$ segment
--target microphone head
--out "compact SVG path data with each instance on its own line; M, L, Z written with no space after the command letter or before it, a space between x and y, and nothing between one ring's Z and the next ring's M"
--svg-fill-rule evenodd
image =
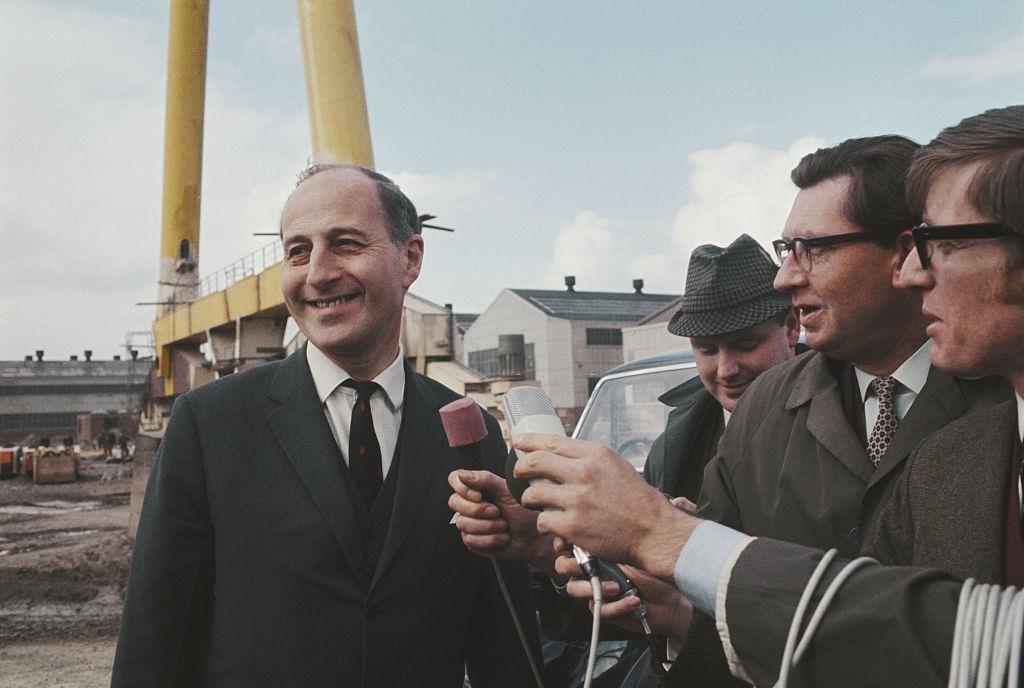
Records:
M470 445L482 441L488 434L481 409L473 400L463 397L446 405L439 410L441 421L450 447L460 447Z
M547 393L539 387L529 386L520 386L509 389L504 395L501 402L506 421L510 428L516 427L524 418L532 416L555 416L556 412L552 402Z

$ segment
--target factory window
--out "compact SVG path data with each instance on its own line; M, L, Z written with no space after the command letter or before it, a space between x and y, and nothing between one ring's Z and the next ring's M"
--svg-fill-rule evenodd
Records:
M76 426L77 413L24 413L22 414L0 414L0 429L10 430L14 429L51 428L67 428Z
M486 377L497 377L499 373L499 369L498 352L497 348L468 352L468 359L469 367Z
M586 328L586 344L589 346L622 346L622 330L617 328Z
M37 385L0 385L0 396L39 395L58 395L101 394L123 394L129 391L137 392L145 388L145 383L139 381L138 374L131 385L120 383L69 385L70 384L54 385L41 384Z

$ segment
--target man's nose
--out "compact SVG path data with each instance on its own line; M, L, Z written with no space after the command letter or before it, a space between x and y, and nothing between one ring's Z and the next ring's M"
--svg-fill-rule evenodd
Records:
M315 288L322 288L340 277L339 267L332 253L328 250L315 246L311 249L306 277L306 283Z
M908 255L904 261L899 272L894 279L894 287L904 289L927 289L932 287L934 283L933 277L930 270L922 267L916 246Z
M718 378L721 380L729 380L734 378L740 374L740 367L738 358L730 352L720 350L718 358Z
M794 289L806 285L807 281L807 272L802 269L797 263L794 253L790 253L783 261L779 270L776 275L773 285L776 290L782 292Z

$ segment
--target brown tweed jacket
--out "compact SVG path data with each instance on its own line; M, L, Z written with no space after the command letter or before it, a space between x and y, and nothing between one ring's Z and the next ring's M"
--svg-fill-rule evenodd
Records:
M889 502L883 509L877 522L869 526L863 552L887 564L909 564L943 569L963 578L973 577L984 583L1002 583L1004 574L1004 545L1014 434L1017 430L1016 401L1012 400L960 418L926 440L911 459Z

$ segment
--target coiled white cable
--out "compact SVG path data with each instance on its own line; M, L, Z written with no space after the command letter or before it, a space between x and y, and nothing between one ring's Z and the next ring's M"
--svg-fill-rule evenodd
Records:
M948 688L1018 688L1020 674L1020 656L1024 638L1024 591L996 585L977 585L973 579L968 579L963 586L958 605L951 658ZM816 567L803 591L789 629L776 688L786 688L790 671L803 656L826 611L838 590L855 571L868 563L874 563L873 559L862 557L849 562L831 582L819 602L802 636L800 630L809 604L829 565L836 557L838 551L834 549L827 552Z
M996 585L979 585L971 578L964 583L959 599L950 664L949 688L996 688L1003 686L1014 688L1019 685L1021 648L1024 638L1024 593L1011 586L1006 588Z

